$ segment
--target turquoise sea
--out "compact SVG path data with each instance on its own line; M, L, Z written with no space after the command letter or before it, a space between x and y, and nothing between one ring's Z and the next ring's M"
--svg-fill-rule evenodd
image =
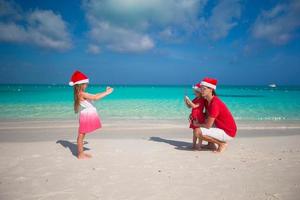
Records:
M114 86L114 93L100 101L94 102L102 118L111 119L187 119L188 115L190 111L186 108L183 102L183 96L187 93L192 99L193 97L191 86ZM219 86L217 92L220 97L228 106L237 120L300 120L300 86L284 86L275 88L271 88L267 86ZM0 85L0 96L1 100L0 107L0 119L74 119L76 116L73 111L73 88L67 85ZM87 91L91 93L99 92L104 90L105 86L89 85Z

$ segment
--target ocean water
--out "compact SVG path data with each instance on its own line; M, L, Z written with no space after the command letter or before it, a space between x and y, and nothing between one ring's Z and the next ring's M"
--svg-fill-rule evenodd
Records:
M186 93L193 99L193 94L191 86L115 86L114 91L111 95L95 103L101 118L113 119L187 119L190 112L185 106L183 102L183 97ZM270 88L266 86L219 86L217 90L218 96L227 104L236 120L300 120L300 86ZM0 119L75 119L76 115L73 110L73 88L67 85L0 85ZM89 85L87 92L94 93L104 91L105 87L94 85Z

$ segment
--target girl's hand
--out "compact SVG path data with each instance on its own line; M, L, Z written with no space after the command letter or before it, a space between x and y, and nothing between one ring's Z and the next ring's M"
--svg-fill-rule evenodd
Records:
M109 87L106 87L106 91L109 95L110 94L113 92L113 88Z
M184 101L187 107L190 108L191 108L191 106L187 99L185 98L187 97L184 97Z

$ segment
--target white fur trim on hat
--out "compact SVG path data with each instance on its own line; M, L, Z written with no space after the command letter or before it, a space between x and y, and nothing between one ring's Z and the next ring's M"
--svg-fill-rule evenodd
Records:
M200 92L201 90L202 89L196 86L191 87L195 90Z
M75 83L71 81L70 83L69 81L69 85L72 86L77 85L75 84L89 83L89 79L83 79L85 80L81 80L76 82Z
M201 85L214 89L215 91L216 89L216 85L203 81L202 80Z

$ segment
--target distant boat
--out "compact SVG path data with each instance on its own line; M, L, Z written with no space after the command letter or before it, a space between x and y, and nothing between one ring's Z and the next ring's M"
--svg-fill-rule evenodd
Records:
M269 84L269 87L273 88L277 87L276 84Z

